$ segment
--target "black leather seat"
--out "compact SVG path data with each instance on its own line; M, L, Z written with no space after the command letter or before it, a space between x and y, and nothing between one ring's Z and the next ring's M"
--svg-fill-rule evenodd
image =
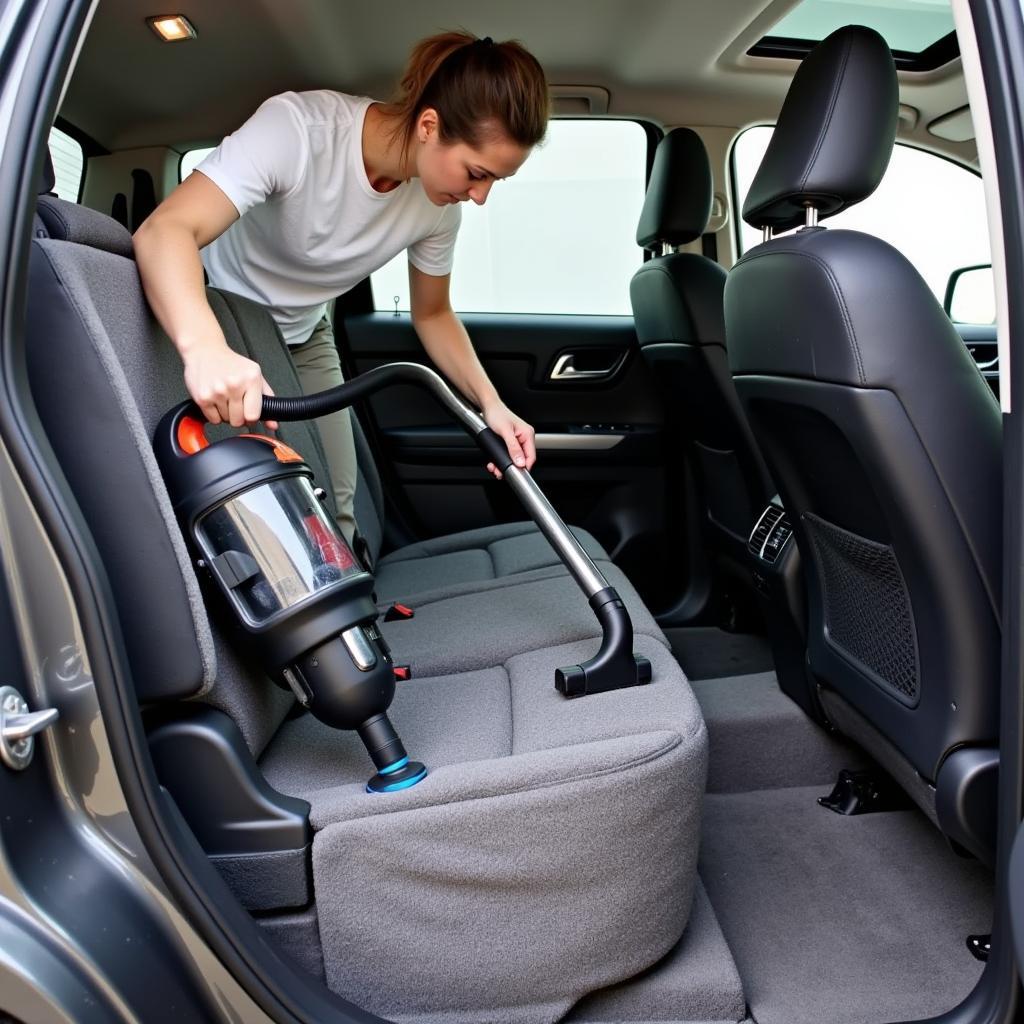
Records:
M809 602L809 660L830 720L879 759L946 833L982 857L989 851L993 830L1000 665L1001 495L1001 421L998 406L970 355L921 276L895 248L863 233L817 227L816 222L870 196L886 170L897 127L898 85L891 52L877 32L848 26L825 39L800 66L742 212L749 224L777 232L804 225L796 233L768 240L746 253L730 274L725 295L727 334L734 381L794 525L805 571Z
M702 141L691 129L677 128L659 143L637 233L637 243L646 249L665 250L643 264L629 285L636 329L643 355L653 369L677 443L689 446L712 538L738 550L743 546L758 515L775 492L735 392L726 355L723 311L724 269L703 255L668 250L700 238L708 224L714 188L708 158Z

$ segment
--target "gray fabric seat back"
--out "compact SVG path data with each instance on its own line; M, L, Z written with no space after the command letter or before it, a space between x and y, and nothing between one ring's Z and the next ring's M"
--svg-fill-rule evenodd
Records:
M212 629L198 582L150 448L153 430L166 409L186 398L179 357L147 308L133 259L130 235L112 220L83 207L42 196L39 207L43 222L60 230L62 238L36 238L31 255L26 325L29 378L43 424L99 549L124 629L124 641L141 703L199 698L225 710L238 724L253 753L259 753L293 704L292 697L279 689L221 638L222 630ZM232 348L257 357L270 384L281 394L299 393L294 371L272 323L261 310L232 296L211 292L210 299ZM320 478L328 478L317 433L309 424L284 424L280 435L307 458Z
M654 370L677 443L689 446L703 495L704 512L712 523L742 545L774 490L735 391L727 360L723 305L726 272L714 261L694 253L657 253L638 270L629 284L634 320L642 354ZM712 203L713 187L709 161L701 138L690 129L678 128L668 133L659 144L637 232L637 243L646 249L680 246L700 238L707 226Z
M790 515L803 558L809 601L809 658L831 718L866 723L858 737L884 763L895 755L923 780L943 786L943 769L956 749L993 744L997 736L1000 644L1001 501L1001 424L998 406L956 331L917 271L890 245L864 234L812 226L753 248L733 269L726 288L726 319L733 376ZM805 204L831 215L869 195L882 177L895 136L899 92L892 57L880 35L853 26L833 34L809 55L795 76L778 127L747 199L743 216L755 226L786 229L805 222Z

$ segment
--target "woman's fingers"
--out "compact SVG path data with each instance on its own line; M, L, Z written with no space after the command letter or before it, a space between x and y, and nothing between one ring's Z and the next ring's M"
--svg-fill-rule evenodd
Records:
M263 395L274 393L263 377L259 365L222 344L211 344L195 350L185 359L185 381L187 389L209 422L216 424L226 422L236 427L259 422ZM276 421L266 424L271 429L277 429Z
M534 428L530 425L521 421L518 424L517 439L525 456L526 463L524 468L528 471L531 470L536 461L536 445Z

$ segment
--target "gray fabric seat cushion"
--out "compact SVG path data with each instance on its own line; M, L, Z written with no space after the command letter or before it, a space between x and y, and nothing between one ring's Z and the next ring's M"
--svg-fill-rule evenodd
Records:
M638 636L636 650L652 659L653 681L648 685L565 702L551 685L554 668L586 658L591 645L580 643L521 654L479 671L401 683L391 715L412 756L427 763L431 774L412 790L381 796L363 790L372 768L355 735L329 730L309 716L284 723L260 764L274 788L310 800L314 828L313 871L328 985L378 1014L400 1021L556 1021L583 995L629 977L657 961L677 942L687 921L693 892L707 741L698 705L676 661L658 640Z
M414 603L418 595L433 598L503 585L506 579L520 573L561 566L561 562L554 550L532 522L520 522L471 530L405 546L382 557L375 566L378 599L383 603L398 601ZM596 561L608 561L608 555L592 535L575 527L572 531L589 556Z
M414 618L380 623L397 665L410 665L414 675L433 675L472 670L497 664L518 653L599 636L602 630L585 596L571 577L560 569L548 569L506 579L501 587L482 593L463 593L435 600L416 601ZM625 575L612 563L599 563L602 572L621 597L631 617L635 633L652 637L668 645L663 633ZM597 651L596 643L591 644L590 655Z

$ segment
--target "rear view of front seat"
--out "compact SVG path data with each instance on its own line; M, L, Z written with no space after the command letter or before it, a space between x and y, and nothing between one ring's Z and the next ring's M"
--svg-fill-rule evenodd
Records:
M729 353L737 388L793 522L805 569L810 611L809 660L831 721L875 756L946 833L984 858L993 829L1000 666L1001 491L1001 420L994 397L925 281L897 250L865 233L817 227L817 222L870 196L886 171L896 132L899 95L895 67L888 46L875 31L853 26L834 32L805 59L793 81L774 134L743 207L747 223L777 232L804 225L797 233L769 239L746 254L729 275L725 299Z
M637 241L643 248L666 250L643 264L631 281L630 290L636 330L643 356L652 368L673 426L673 443L690 446L713 539L742 549L757 517L775 492L737 397L729 371L723 310L725 272L718 264L702 255L669 251L700 238L707 226L712 204L713 188L709 162L702 140L690 129L678 128L667 134L658 147L637 232Z

